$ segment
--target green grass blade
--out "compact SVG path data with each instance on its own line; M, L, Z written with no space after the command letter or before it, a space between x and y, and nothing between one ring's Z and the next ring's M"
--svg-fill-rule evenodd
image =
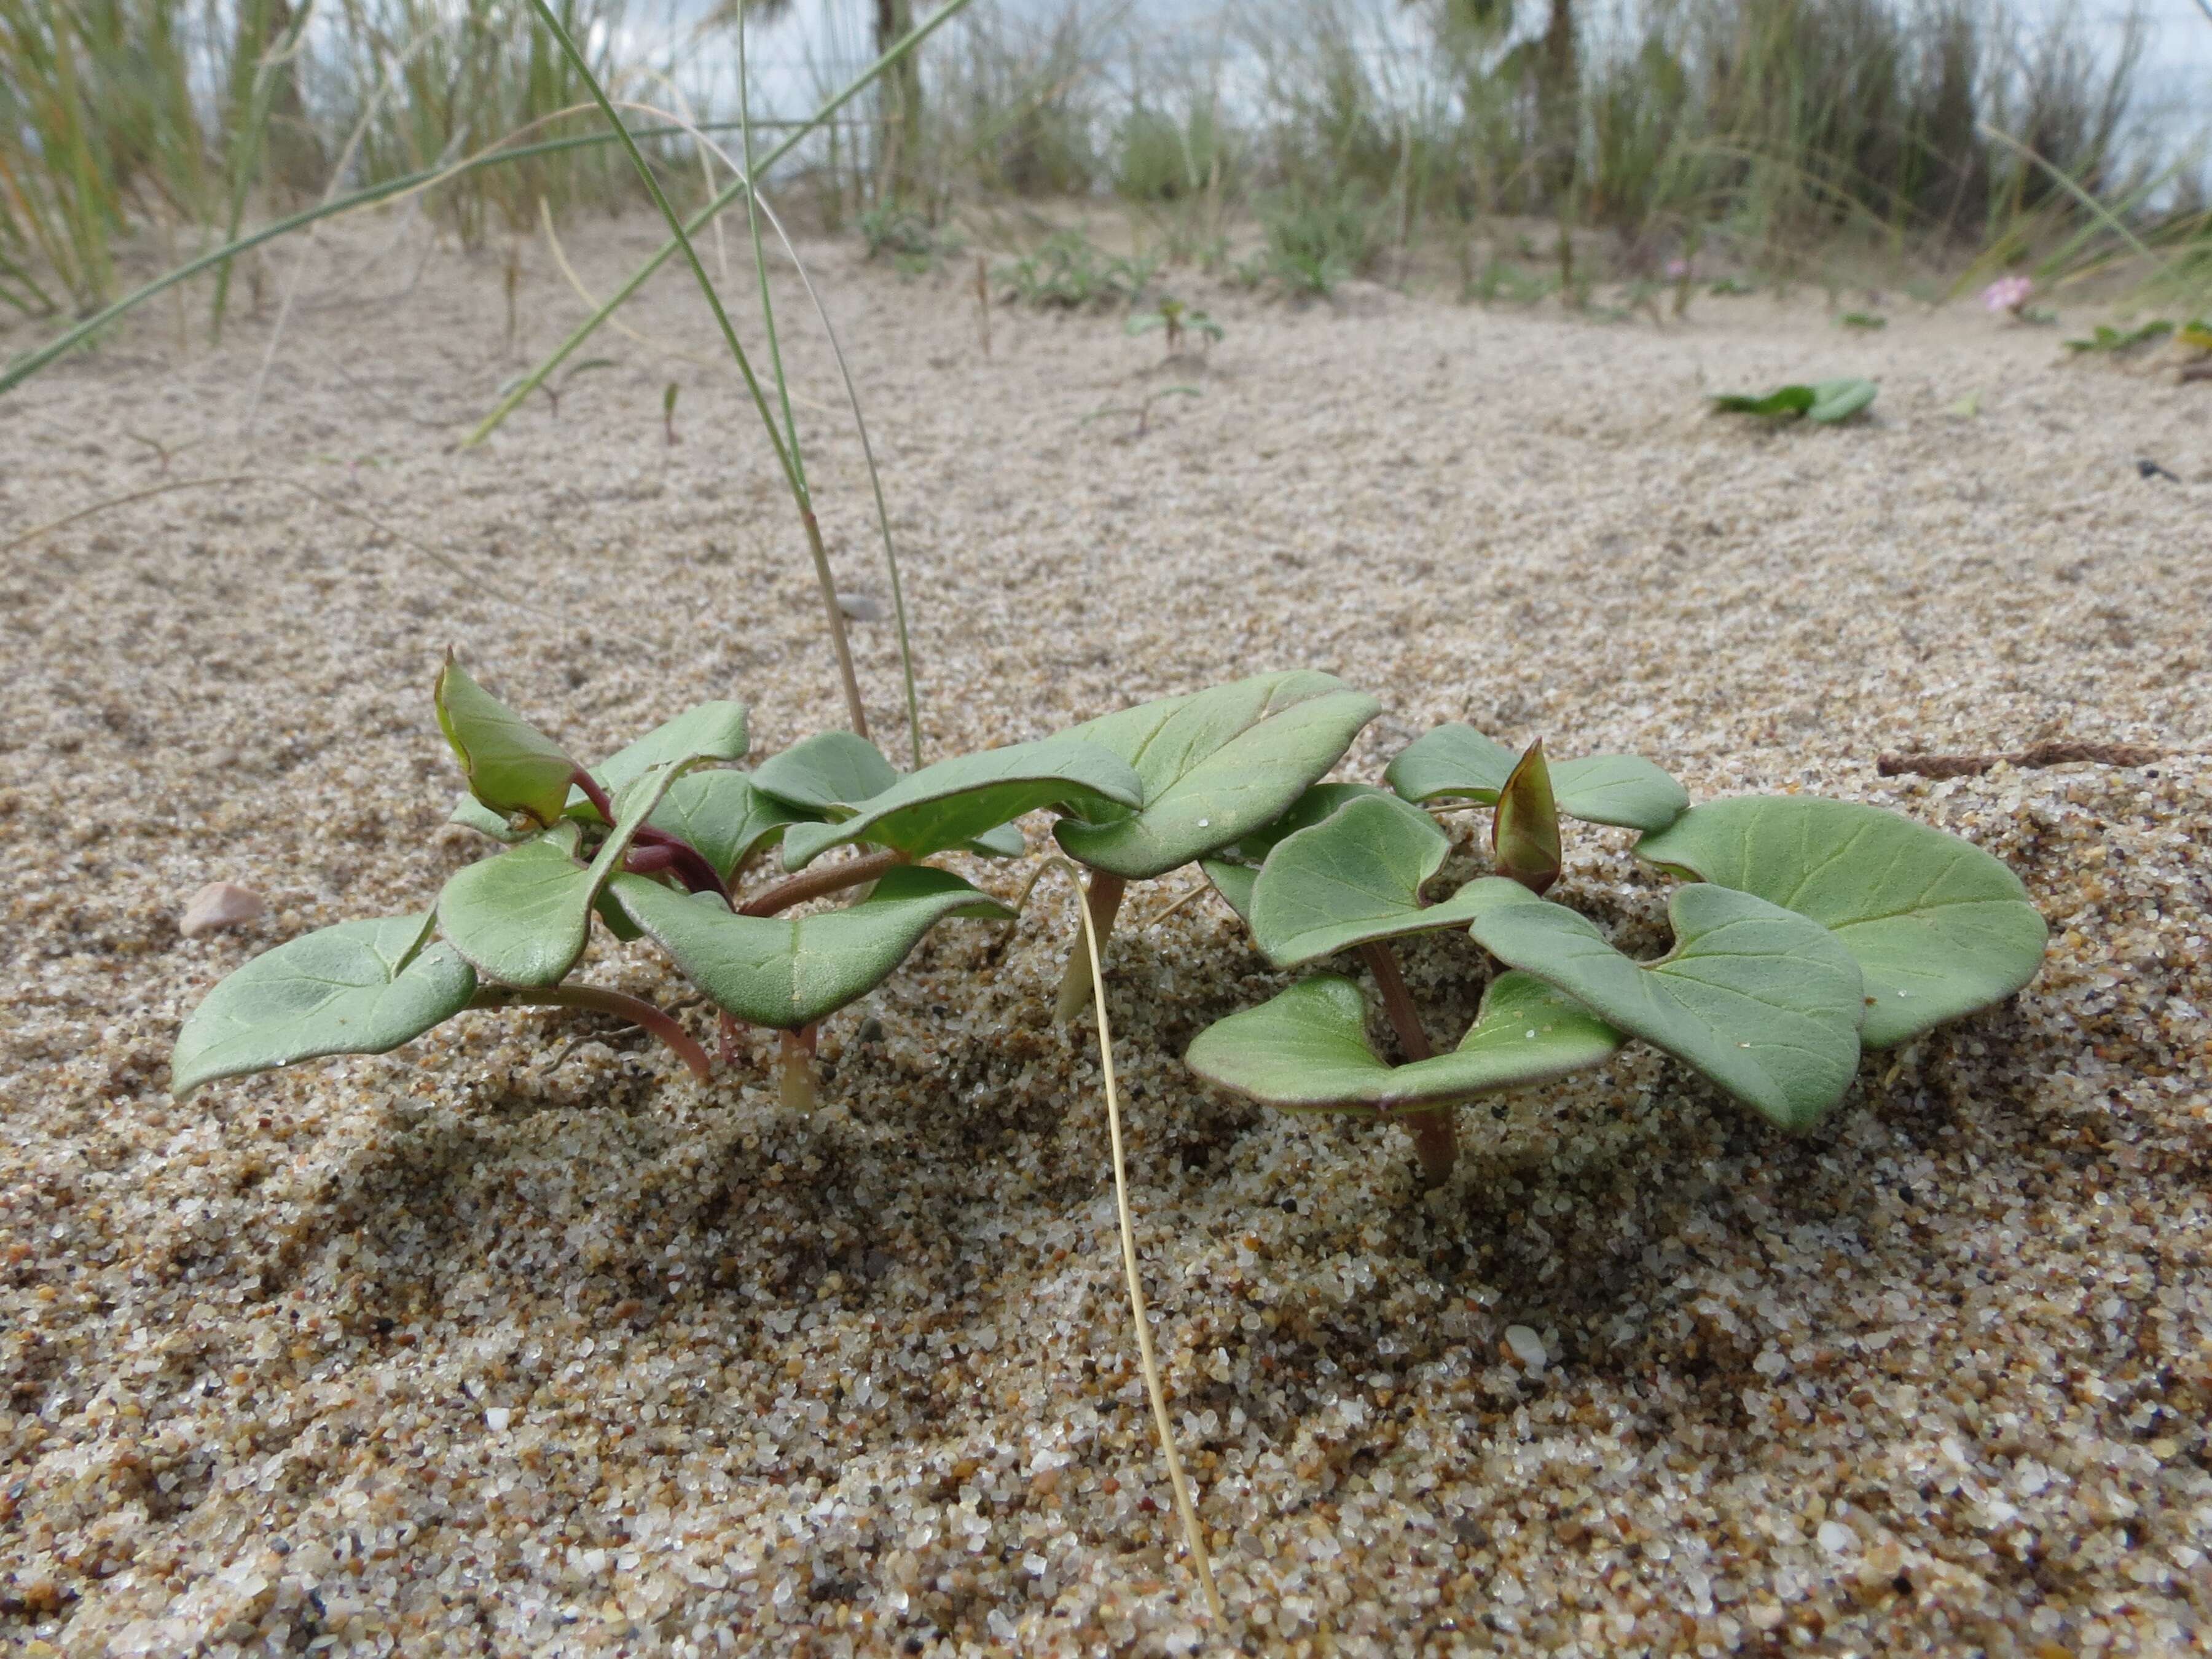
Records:
M601 132L547 140L512 149L494 149L456 163L418 170L289 215L204 253L125 295L0 371L0 395L10 390L86 342L112 322L169 289L268 242L320 221L373 206L406 194L454 181L484 168L517 163L576 149L617 143L615 133ZM683 126L666 125L639 131L639 137L652 137L685 131ZM705 130L721 130L734 124L714 124Z
M634 295L679 249L679 241L672 237L622 284L605 304L557 348L511 387L501 401L466 439L464 447L481 442L617 309ZM973 0L951 0L818 107L811 118L793 131L758 161L758 171L768 171L800 143L805 137L945 24L965 10ZM697 231L732 204L748 187L742 179L722 191L682 226L686 234Z

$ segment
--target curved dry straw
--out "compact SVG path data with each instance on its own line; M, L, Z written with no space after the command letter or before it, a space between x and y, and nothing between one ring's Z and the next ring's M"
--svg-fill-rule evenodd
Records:
M1187 1550L1209 1610L1217 1626L1225 1626L1226 1619L1187 1480L1177 1451L1158 1368L1140 1280L1125 1170L1124 1147L1097 930L1085 896L1081 873L1066 856L1053 854L1030 877L1017 909L1024 908L1037 882L1048 872L1062 873L1070 882L1092 987L1115 1198L1121 1264L1134 1324L1141 1369Z

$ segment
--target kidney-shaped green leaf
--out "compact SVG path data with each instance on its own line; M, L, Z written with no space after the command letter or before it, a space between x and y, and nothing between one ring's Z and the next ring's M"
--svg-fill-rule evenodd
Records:
M1549 763L1550 781L1558 811L1578 820L1650 830L1664 827L1688 806L1689 797L1680 783L1651 762L1638 756L1607 754ZM1434 728L1400 753L1385 773L1386 781L1405 799L1418 803L1456 797L1493 805L1518 761L1515 753L1466 724L1452 723Z
M1717 412L1748 414L1770 418L1789 419L1802 416L1813 404L1817 396L1812 385L1786 384L1763 394L1725 393L1713 394L1709 400Z
M1137 775L1117 754L1078 738L1064 735L958 757L921 769L870 797L837 823L793 826L784 836L783 862L794 871L835 847L861 840L895 849L912 860L969 843L1029 811L1053 805L1092 812L1138 806L1143 788Z
M1422 810L1384 795L1352 799L1319 824L1287 836L1268 856L1253 888L1249 925L1255 945L1277 966L1296 966L1361 944L1464 925L1476 915L1456 896L1424 908L1419 890L1441 868L1449 841Z
M1817 423L1838 423L1849 419L1871 404L1879 392L1875 382L1856 377L1822 380L1813 385L1814 400L1806 411L1807 418Z
M745 707L741 702L726 701L701 703L653 729L591 770L593 779L611 795L618 793L653 766L693 756L703 760L729 761L742 758L748 746ZM471 794L464 794L457 802L448 819L510 844L524 839L529 831L514 830L505 817L487 809ZM603 820L580 789L570 788L565 798L564 815L595 824Z
M813 1023L861 996L890 974L936 922L951 916L1008 920L1013 911L946 871L904 866L884 875L868 898L841 909L811 915L758 917L732 914L714 894L685 895L632 874L616 876L609 892L638 928L665 949L681 970L719 1006L741 1020L792 1030Z
M677 780L648 821L650 827L677 836L702 854L726 884L766 844L777 837L788 824L803 821L800 815L757 788L748 775L726 769L692 772Z
M424 915L343 922L293 939L253 959L222 981L185 1022L171 1058L171 1091L180 1098L205 1082L331 1054L383 1053L407 1042L467 1006L477 988L474 972L449 945L428 942L434 918Z
M1652 963L1638 963L1616 950L1589 920L1504 878L1491 877L1462 890L1480 911L1470 933L1497 958L1556 986L1611 1024L1671 1054L1784 1127L1808 1127L1841 1097L1856 1070L1861 976L1851 955L1820 925L1750 894L1703 884L1676 890L1668 906L1677 942L1672 953Z
M1943 1021L2002 1000L2027 985L2042 961L2048 930L2017 876L1998 860L1971 842L1875 806L1812 797L1738 797L1695 807L1664 832L1639 840L1638 856L1679 873L1755 895L1824 924L1856 958L1863 975L1866 1011L1861 1041L1874 1050L1895 1046Z
M1836 423L1847 419L1870 405L1879 389L1873 381L1857 378L1835 378L1809 384L1790 383L1759 395L1729 393L1715 395L1709 400L1719 412L1746 413L1772 419L1791 419L1802 416L1820 423Z
M1131 708L1079 726L1068 734L1099 744L1128 762L1143 783L1142 810L1065 820L1054 828L1061 845L1080 861L1129 880L1156 877L1248 836L1282 815L1344 752L1362 726L1381 711L1376 701L1326 673L1295 671L1256 676L1202 691Z
M714 701L698 704L649 731L591 769L595 779L610 795L617 794L652 768L690 758L727 763L743 758L748 747L746 706L736 701Z
M463 769L471 795L490 813L502 818L520 811L544 827L558 821L568 800L571 781L580 768L560 746L483 689L449 654L441 668L434 693L438 720Z
M1550 987L1528 975L1504 973L1485 993L1476 1021L1455 1051L1394 1068L1377 1056L1366 1038L1364 999L1352 981L1329 975L1307 979L1261 1006L1218 1021L1194 1040L1185 1059L1192 1069L1208 1080L1278 1107L1300 1110L1425 1109L1458 1103L1485 1093L1532 1085L1602 1061L1622 1044L1620 1034Z
M1237 915L1249 926L1251 897L1259 869L1276 845L1293 833L1321 823L1352 799L1365 798L1389 799L1386 792L1360 782L1318 783L1308 788L1282 816L1201 862L1202 871Z
M580 830L569 822L504 853L468 866L450 878L440 895L437 914L441 929L456 949L485 977L510 986L537 987L556 984L573 967L586 945L593 903L623 858L636 830L659 805L685 762L651 768L615 800L618 817L588 868L575 861Z
M771 798L813 817L843 815L899 782L899 773L873 744L849 731L829 731L807 738L763 762L751 774L755 787Z

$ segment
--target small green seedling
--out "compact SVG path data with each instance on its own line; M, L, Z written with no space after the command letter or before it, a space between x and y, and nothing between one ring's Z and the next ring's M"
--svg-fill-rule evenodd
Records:
M2104 325L2095 325L2089 337L2066 340L2063 343L2069 351L2080 354L2124 355L2157 343L2175 332L2176 326L2171 320L2160 319L2148 321L2135 328L2124 331Z
M1203 397L1203 388L1195 386L1178 384L1154 389L1148 392L1135 404L1108 404L1085 415L1079 424L1086 426L1096 421L1117 416L1134 416L1136 424L1126 436L1130 440L1141 439L1148 434L1151 414L1154 405L1170 398L1198 398Z
M222 981L184 1025L171 1062L173 1090L330 1054L386 1052L465 1010L544 1005L616 1013L660 1036L704 1082L712 1064L678 1021L634 997L571 981L598 922L619 942L651 941L723 1012L725 1045L737 1021L778 1031L785 1102L811 1103L817 1026L883 981L940 921L1012 918L1013 908L927 860L951 851L1003 858L1025 850L1017 818L1049 810L1061 848L1091 870L1085 904L1097 936L1109 930L1127 885L1198 861L1278 968L1314 967L1352 951L1372 974L1405 1063L1393 1066L1367 1047L1360 992L1340 975L1312 979L1201 1034L1189 1056L1200 1075L1285 1108L1395 1113L1412 1127L1429 1178L1444 1179L1456 1153L1449 1105L1597 1064L1632 1037L1670 1054L1782 1127L1807 1127L1843 1097L1862 1050L1892 1047L2021 989L2040 963L2046 928L2009 870L1970 844L1879 809L1806 797L1747 798L1692 806L1678 782L1640 757L1604 754L1550 763L1540 742L1516 754L1464 724L1437 727L1401 752L1385 774L1389 788L1321 781L1380 705L1326 673L1272 673L1123 710L1044 739L948 759L903 776L866 739L840 731L811 737L745 773L746 711L734 702L700 704L589 769L447 660L433 702L469 791L453 815L507 848L453 874L429 912L341 924L283 944ZM1548 897L1564 867L1561 817L1638 830L1638 856L1690 884L1671 896L1674 949L1648 963L1620 954L1591 920ZM1398 939L1462 929L1509 970L1489 984L1474 1024L1450 1053L1436 1054L1391 952ZM1450 844L1431 812L1489 806L1492 872L1431 899ZM1088 971L1062 987L1063 1018L1088 1002ZM783 878L748 881L759 860L779 845Z
M1008 296L1032 305L1073 310L1098 305L1133 303L1158 269L1158 259L1150 254L1132 258L1107 254L1080 232L1068 229L1048 237L1037 249L1000 267L997 274Z
M1708 293L1714 297L1748 297L1758 293L1757 286L1730 275L1717 279L1709 285Z
M862 210L856 221L870 260L888 254L896 270L903 276L923 276L937 269L941 262L960 252L963 245L957 232L935 228L922 215L895 204L884 204Z
M1166 355L1171 358L1178 353L1185 332L1196 336L1203 343L1200 349L1224 338L1224 331L1206 312L1190 310L1182 301L1165 296L1152 309L1134 313L1125 321L1124 331L1133 337L1164 330Z
M1859 311L1850 311L1842 313L1838 319L1838 326L1863 331L1877 331L1887 327L1888 319L1881 314Z
M666 446L673 448L680 441L675 428L674 417L680 391L680 383L671 381L665 386L662 398L665 436Z
M726 769L747 750L745 710L734 702L701 704L589 769L447 660L434 690L436 714L469 787L453 817L509 846L449 878L432 914L341 925L283 945L222 981L183 1027L172 1061L172 1086L180 1096L205 1081L331 1054L386 1052L465 1009L530 1003L618 1013L662 1037L704 1081L711 1071L705 1053L672 1017L631 997L568 982L598 921L618 940L652 939L730 1020L781 1032L782 1094L793 1105L813 1098L811 1058L818 1022L880 984L938 921L961 917L1009 920L1011 908L925 859L949 850L1008 857L1024 847L1014 817L1043 806L1103 816L1139 807L1141 781L1121 757L1071 735L954 758L903 777L865 739L841 732L810 738L748 774ZM780 842L788 878L738 892L747 866ZM807 902L860 890L859 901L829 913L784 915ZM856 855L823 864L823 854L857 844Z
M2016 876L1972 844L1876 808L1808 797L1743 798L1694 807L1674 780L1638 757L1600 756L1547 769L1536 743L1518 757L1470 727L1449 725L1404 750L1386 774L1397 797L1351 785L1319 785L1285 817L1208 860L1206 869L1273 964L1297 969L1356 951L1372 975L1406 1063L1393 1067L1368 1048L1361 994L1341 976L1311 979L1202 1033L1188 1054L1194 1069L1219 1085L1292 1110L1364 1110L1405 1121L1432 1183L1448 1177L1456 1150L1449 1107L1599 1063L1630 1037L1659 1047L1782 1127L1816 1124L1846 1093L1862 1050L1890 1048L2021 989L2039 964L2047 932ZM1590 919L1545 896L1560 866L1559 814L1638 828L1638 857L1691 883L1669 899L1675 945L1664 957L1641 963L1618 951ZM1390 951L1395 939L1462 929L1508 970L1491 983L1474 1026L1452 1053L1436 1056ZM1492 873L1433 900L1424 890L1441 870L1449 843L1418 802L1493 804Z
M1779 422L1803 418L1822 425L1844 422L1866 409L1875 400L1878 389L1874 382L1862 379L1834 379L1808 384L1786 384L1761 395L1728 393L1714 395L1709 401L1717 412L1749 414Z

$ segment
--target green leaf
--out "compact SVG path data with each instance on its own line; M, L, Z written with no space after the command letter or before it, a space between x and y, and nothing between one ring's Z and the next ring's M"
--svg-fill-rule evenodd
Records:
M478 803L503 819L520 812L543 828L560 819L568 799L571 781L580 769L557 744L488 693L447 654L434 691L437 718L468 781L469 791Z
M448 945L427 943L434 918L423 915L346 922L295 939L250 961L216 986L185 1023L171 1055L171 1090L179 1098L208 1081L331 1054L383 1053L405 1043L467 1006L477 988L474 972Z
M1053 805L1093 811L1137 808L1143 788L1136 773L1115 753L1078 738L1064 735L947 759L917 771L858 804L840 804L839 823L795 825L784 836L783 862L796 871L832 848L863 840L917 859L971 842L1029 811Z
M1797 418L1809 410L1817 398L1812 386L1791 383L1777 388L1765 394L1729 393L1714 394L1709 400L1718 412L1749 414L1768 418Z
M749 775L726 769L692 772L677 780L648 821L653 828L678 837L704 857L726 884L768 843L779 837L787 825L802 821L800 815L758 789Z
M1784 1127L1808 1127L1842 1097L1856 1071L1862 1001L1860 972L1850 952L1822 926L1750 894L1704 884L1679 889L1668 905L1677 943L1668 957L1641 963L1616 951L1588 918L1494 876L1462 890L1480 910L1469 932L1493 957L1551 983L1611 1024L1671 1054Z
M1231 1016L1201 1032L1187 1052L1187 1065L1206 1079L1277 1107L1297 1110L1426 1109L1455 1103L1484 1094L1539 1084L1605 1060L1622 1045L1622 1036L1545 983L1525 974L1507 973L1494 980L1484 994L1477 1019L1455 1051L1394 1068L1377 1056L1367 1041L1364 1000L1353 981L1328 975L1306 979L1259 1007Z
M1358 799L1391 799L1388 792L1370 784L1341 781L1315 784L1304 791L1285 813L1223 850L1223 855L1255 866L1262 865L1276 846L1291 835L1324 822L1344 806Z
M700 704L659 726L591 770L592 777L610 796L618 793L653 766L687 757L720 761L742 759L747 746L745 708L741 702L724 701ZM528 831L516 831L502 817L488 810L471 795L462 796L448 819L510 844L524 839ZM564 799L564 815L594 825L603 821L580 788L571 787Z
M748 1022L790 1030L811 1024L866 994L893 971L937 921L957 916L1009 920L1013 911L949 872L929 867L903 866L887 872L867 898L841 909L800 916L753 917L733 914L713 894L687 896L637 876L617 875L609 890L637 927L666 950L684 973L723 1009Z
M2103 325L2094 325L2092 337L2065 340L2063 343L2069 350L2120 353L2155 342L2173 332L2176 325L2169 319L2154 319L2131 330L2124 331Z
M1879 390L1874 382L1857 378L1838 378L1807 384L1789 384L1759 395L1735 393L1716 394L1710 400L1716 410L1722 412L1746 413L1771 419L1791 419L1802 416L1820 423L1838 423L1858 413L1873 402Z
M981 856L1000 859L1018 858L1027 851L1027 840L1018 825L1007 823L985 832L965 843L965 849Z
M1510 878L1540 896L1557 881L1564 864L1557 807L1550 776L1544 758L1540 738L1530 743L1499 793L1492 824L1492 862L1498 873Z
M1243 921L1250 927L1252 902L1259 871L1251 866L1212 858L1200 860L1203 873Z
M1650 830L1662 828L1687 807L1690 798L1679 782L1652 763L1638 756L1607 754L1548 763L1557 810L1578 820ZM1386 781L1405 799L1422 804L1443 798L1463 798L1493 805L1517 761L1514 752L1465 724L1453 723L1436 727L1401 751L1385 773Z
M514 844L528 838L535 831L526 829L516 830L508 819L486 808L471 794L464 793L456 799L447 822L465 826L504 843Z
M812 817L846 812L898 783L898 771L871 743L849 732L830 731L809 738L764 762L751 773L754 787L772 798Z
M1257 676L1202 691L1131 708L1073 728L1070 733L1114 751L1133 767L1144 787L1141 811L1065 820L1054 828L1062 847L1084 863L1131 880L1155 877L1241 839L1279 817L1340 758L1360 728L1381 709L1376 700L1325 673L1296 671Z
M512 849L469 866L450 878L440 895L437 914L441 929L458 951L487 979L522 988L557 984L574 965L586 945L593 902L620 865L635 830L658 805L685 762L649 769L617 799L617 820L588 868L575 862L580 830L568 822Z
M1251 895L1260 866L1277 844L1291 834L1324 821L1350 800L1364 798L1389 799L1386 793L1370 785L1350 782L1320 783L1309 787L1282 816L1221 851L1220 855L1200 860L1203 872L1240 917L1249 926Z
M1251 896L1249 924L1255 943L1276 966L1292 967L1365 943L1466 925L1476 913L1456 896L1424 908L1419 890L1439 870L1449 841L1421 809L1379 795L1351 801L1320 824L1287 836L1274 849L1260 872Z
M2027 985L2042 961L2048 930L2016 874L1972 843L1878 807L1811 797L1738 797L1693 808L1666 831L1641 839L1638 856L1681 874L1753 894L1826 925L1856 959L1864 976L1867 1006L1862 1040L1871 1049L1892 1048L1946 1020L2000 1000Z
M653 767L690 758L730 763L743 758L749 747L745 705L736 701L715 701L699 704L658 726L592 769L592 776L611 796L617 794Z
M1814 400L1806 412L1808 420L1826 424L1839 423L1850 418L1871 404L1877 394L1877 385L1867 380L1852 378L1824 380L1814 384Z

